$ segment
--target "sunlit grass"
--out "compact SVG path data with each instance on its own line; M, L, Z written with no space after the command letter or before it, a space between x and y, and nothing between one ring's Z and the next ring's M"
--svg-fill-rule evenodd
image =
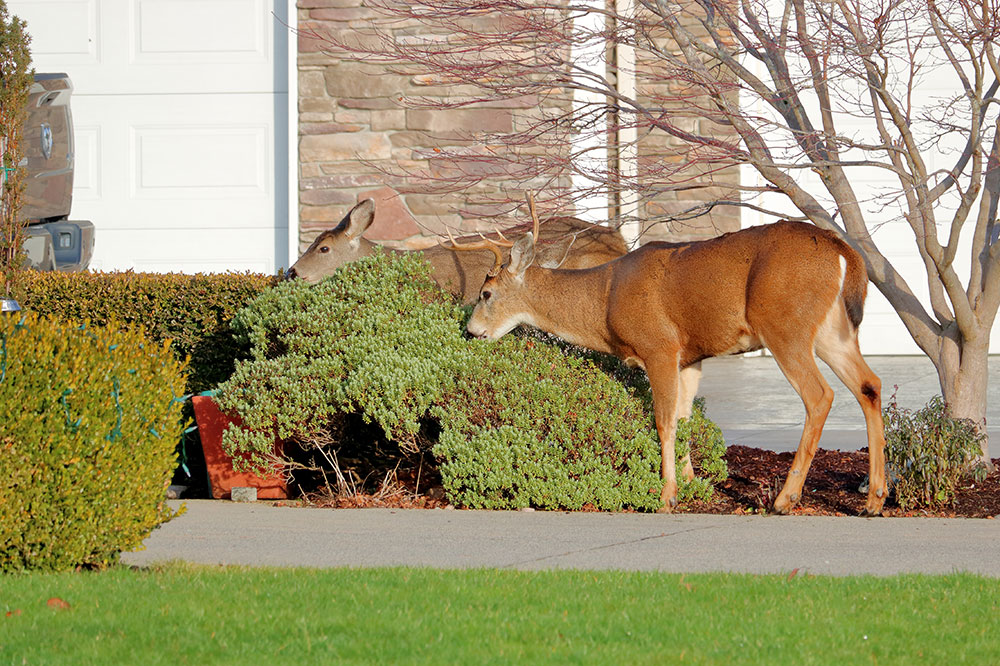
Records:
M310 663L597 663L604 664L729 663L997 663L1000 657L1000 581L968 575L834 578L712 574L688 575L618 572L395 569L250 569L175 565L144 571L121 568L99 573L0 577L0 663L262 663L266 658ZM50 597L65 600L68 610L47 605Z

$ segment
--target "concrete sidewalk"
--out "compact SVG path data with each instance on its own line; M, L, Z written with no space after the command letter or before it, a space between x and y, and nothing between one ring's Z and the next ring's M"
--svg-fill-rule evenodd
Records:
M345 567L410 566L443 568L580 569L685 572L807 573L833 575L972 572L1000 577L1000 521L953 519L742 516L472 511L457 510L321 509L274 507L265 503L241 504L224 501L188 500L186 514L159 528L146 541L146 550L121 556L124 563L139 566L172 559L205 564L264 566Z
M170 560L215 564L328 567L409 565L447 568L490 567L526 569L559 568L655 570L674 572L725 571L761 573L805 572L830 575L971 572L1000 577L1000 520L745 516L605 514L549 512L495 512L447 510L308 509L207 500L187 501L187 513L156 530L145 542L146 551L122 555L122 561L135 566ZM770 357L706 360L700 394L706 397L708 415L722 427L728 442L778 450L794 450L801 432L804 408ZM875 357L867 360L882 380L887 397L896 389L899 405L915 410L940 391L932 364L924 357ZM829 449L854 450L866 444L861 409L846 389L826 371L836 397L820 446ZM1000 424L1000 386L995 380L990 388L988 424ZM991 359L991 372L1000 371L1000 358ZM992 431L995 452L1000 445L1000 432Z

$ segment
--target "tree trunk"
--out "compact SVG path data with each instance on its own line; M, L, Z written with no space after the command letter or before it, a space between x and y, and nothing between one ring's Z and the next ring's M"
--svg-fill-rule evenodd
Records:
M944 338L941 352L935 361L944 400L952 417L970 419L982 432L986 432L987 387L988 382L988 333L983 344L965 342L960 344ZM991 471L993 467L989 453L989 440L987 435L982 444L982 459Z

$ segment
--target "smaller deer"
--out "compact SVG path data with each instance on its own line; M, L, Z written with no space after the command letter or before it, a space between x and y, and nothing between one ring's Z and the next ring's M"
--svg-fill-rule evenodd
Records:
M618 231L570 217L557 217L546 220L541 227L543 238L536 232L534 238L541 238L537 260L546 267L583 268L601 264L623 255L628 251ZM301 278L313 284L330 275L338 268L374 252L377 245L362 236L374 220L375 202L367 198L354 207L336 227L321 233L306 251L286 272L286 279ZM444 289L462 298L463 303L473 303L478 298L479 287L494 261L494 254L488 249L478 248L473 252L456 254L438 245L420 251L432 266L432 277ZM514 234L524 233L528 227L516 227L508 231ZM496 241L502 245L507 245L499 234L494 234Z
M884 465L884 432L881 411L881 383L860 354L857 336L867 289L867 278L863 261L856 251L832 233L808 224L785 221L731 233L706 241L678 244L652 243L604 265L582 270L553 270L531 265L535 258L534 236L528 233L512 245L509 264L502 267L499 253L466 328L475 337L497 339L520 324L529 324L582 346L612 354L647 371L654 398L655 421L660 441L663 511L671 511L676 505L675 435L678 416L689 409L699 378L698 365L705 358L747 352L767 346L807 409L804 429L787 479L773 506L778 513L788 513L801 497L803 485L833 399L833 392L817 368L815 357L821 357L855 396L866 419L869 452L870 482L865 514L879 515L887 495Z

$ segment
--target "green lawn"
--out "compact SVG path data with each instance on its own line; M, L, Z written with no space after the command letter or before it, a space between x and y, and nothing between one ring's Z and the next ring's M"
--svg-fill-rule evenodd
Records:
M593 663L597 664L748 663L890 664L895 663L1000 663L1000 581L968 575L835 578L798 576L680 575L610 572L445 571L426 569L333 570L212 568L175 565L152 571L118 569L97 573L0 577L0 663L259 664L275 659L288 663ZM48 606L52 596L66 601L68 610Z

